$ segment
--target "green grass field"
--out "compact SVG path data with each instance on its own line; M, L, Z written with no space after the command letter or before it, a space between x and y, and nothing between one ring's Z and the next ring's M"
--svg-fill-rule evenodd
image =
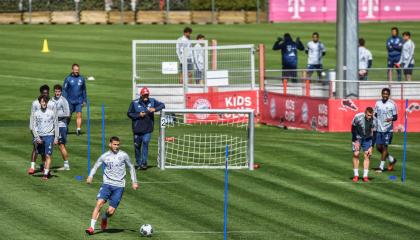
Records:
M116 215L111 219L108 232L100 232L92 237L85 235L101 180L100 170L91 186L76 180L76 176L87 176L87 148L86 133L80 137L70 134L68 140L71 168L69 172L54 172L54 177L47 182L43 182L40 177L27 175L31 150L28 116L32 100L37 97L39 85L62 83L73 62L80 62L82 74L95 76L96 80L87 82L88 94L91 100L92 122L92 155L94 160L101 154L101 102L106 105L106 136L117 135L122 138L122 148L133 158L131 123L125 114L131 98L131 39L175 39L182 30L182 26L173 25L133 26L0 26L0 80L2 111L0 118L0 131L3 136L0 140L1 161L0 168L0 239L139 239L138 228L143 222L154 225L155 234L152 239L223 239L223 200L224 170L160 170L154 167L144 172L138 172L140 187L136 192L128 186ZM420 218L420 165L417 161L420 155L420 134L408 134L407 169L408 182L400 183L403 134L395 134L394 145L390 147L392 153L399 161L395 172L378 174L371 172L371 183L352 183L351 146L349 133L324 133L284 130L264 126L256 127L255 158L262 168L254 171L230 171L229 220L229 239L417 239L420 234L418 222ZM334 52L335 27L331 24L277 24L270 25L193 26L195 31L205 33L209 39L217 38L221 44L253 43L263 42L269 48L276 37L287 30L306 41L314 30L318 30L330 49L324 64L334 66ZM377 56L374 66L380 68L385 61L385 52L381 53L389 29L395 23L361 24L361 31ZM420 31L419 23L398 23L402 30L410 30L415 37ZM155 131L150 148L150 163L156 165L157 135ZM268 51L267 60L269 68L276 68L279 55ZM48 38L52 53L40 54L43 38ZM56 168L63 164L56 148L52 162ZM371 166L376 167L380 161L375 151ZM388 180L390 175L397 175L397 181ZM74 131L73 120L70 131Z

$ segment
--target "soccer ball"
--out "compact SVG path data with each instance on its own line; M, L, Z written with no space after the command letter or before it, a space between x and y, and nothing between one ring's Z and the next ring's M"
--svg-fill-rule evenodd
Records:
M142 236L147 237L151 237L153 233L153 229L151 225L149 224L144 224L140 227L139 231L141 235Z

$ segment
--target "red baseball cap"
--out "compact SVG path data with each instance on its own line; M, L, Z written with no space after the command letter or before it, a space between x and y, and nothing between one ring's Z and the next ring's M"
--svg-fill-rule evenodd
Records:
M145 95L149 95L150 93L148 88L147 87L143 87L140 92L140 93L141 96Z

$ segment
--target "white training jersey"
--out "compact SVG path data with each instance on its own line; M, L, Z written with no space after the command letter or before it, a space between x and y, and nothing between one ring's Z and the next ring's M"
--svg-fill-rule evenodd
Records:
M33 121L33 127L32 132L34 137L37 138L44 136L55 136L55 139L58 139L59 135L58 120L56 115L55 112L48 108L44 110L40 109L33 113L32 117Z
M382 100L378 100L375 105L374 111L376 116L376 131L379 132L392 132L393 130L393 121L385 121L388 119L392 119L394 115L397 115L397 108L395 104L395 102L390 99L389 99L384 104Z
M103 183L113 186L120 187L125 187L126 165L130 170L130 172L132 183L137 183L136 171L130 160L129 155L120 149L116 154L110 150L100 156L94 165L89 175L91 177L93 177L99 167L104 163L105 167L103 174Z
M205 58L205 52L203 47L198 43L194 46L193 51L193 58L194 66L196 70L200 70L200 71L204 70Z
M38 99L37 99L33 101L31 107L30 121L29 125L29 129L32 130L33 123L33 119L32 117L35 112L41 109L41 106ZM47 108L53 110L51 111L55 111L55 103L54 103L51 101L49 101L47 105Z
M402 48L401 57L399 63L403 65L401 66L404 68L408 68L409 66L409 64L414 64L414 56L415 46L414 42L410 39L406 41L405 41Z
M68 101L62 96L58 97L60 98L53 97L50 101L54 103L58 120L58 127L67 127L67 123L66 118L70 117L70 113Z
M182 64L183 55L184 53L184 48L191 48L192 46L190 39L189 39L183 35L179 38L177 39L176 48L176 52L179 60ZM191 53L191 51L188 51L187 59L191 59L192 58Z
M322 63L323 53L327 52L326 51L324 44L318 41L318 42L311 41L307 43L308 57L308 64L313 65L323 64Z
M371 52L366 48L362 46L359 46L359 70L364 70L368 69L368 62L373 59Z

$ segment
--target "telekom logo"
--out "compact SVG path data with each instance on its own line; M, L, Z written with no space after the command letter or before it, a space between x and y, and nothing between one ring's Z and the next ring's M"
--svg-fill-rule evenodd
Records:
M367 12L366 19L373 19L377 18L374 14L374 12L379 12L379 0L363 0L361 9L363 12ZM396 11L394 12L399 12L401 11L401 7L398 5L393 6L385 5L383 7L383 11L385 12Z
M289 0L288 3L289 9L288 7L289 12L293 13L292 19L299 19L301 18L299 14L299 12L304 12L305 10L305 6L304 8L305 2L305 0Z

